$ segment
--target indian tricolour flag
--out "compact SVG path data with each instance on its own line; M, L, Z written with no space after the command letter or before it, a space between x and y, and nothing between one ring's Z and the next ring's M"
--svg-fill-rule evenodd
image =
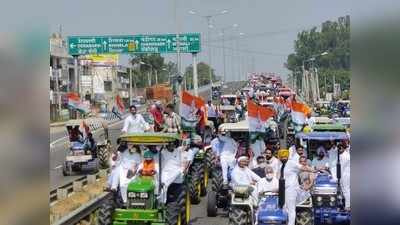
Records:
M258 105L254 102L250 100L249 100L247 104L248 110L248 114L249 132L265 132L265 125L267 120L275 115L275 111L273 109L264 107Z
M193 127L197 124L198 120L198 110L200 110L205 107L204 106L204 102L202 99L192 95L188 92L187 91L183 91L181 95L182 101L180 107L180 113L179 113L182 119L183 126L188 127L188 126Z
M75 93L72 92L67 94L68 102L68 106L73 109L75 109L81 112L82 113L89 113L90 111L90 110L89 106L83 103L80 99L79 95L76 93Z
M306 104L294 101L293 101L291 105L291 112L292 120L295 124L300 125L302 125L306 123L307 115L311 113L311 109Z

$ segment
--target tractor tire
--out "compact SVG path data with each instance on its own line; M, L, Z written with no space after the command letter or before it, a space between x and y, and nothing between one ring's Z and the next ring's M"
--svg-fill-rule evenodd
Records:
M217 215L218 208L217 207L217 193L213 191L209 191L211 192L208 192L207 205L207 216L210 217L216 217Z
M97 213L97 224L100 225L112 225L112 216L115 209L115 204L113 199L111 198L110 198L104 202L99 209Z
M216 191L214 192L219 192L221 190L223 182L222 173L222 169L219 167L215 168L214 167L211 173L212 175L211 184L211 190Z
M97 156L99 161L100 169L106 169L110 166L108 164L109 158L109 149L106 147L99 147L97 150Z
M233 208L229 211L229 225L246 225L251 224L251 219L248 218L248 215L249 216L247 212L240 208L235 207L231 207Z
M165 217L165 221L167 225L177 225L180 215L181 210L179 205L178 202L171 202L167 205L166 210Z
M196 205L200 203L201 202L200 191L199 185L201 185L200 180L198 178L194 177L193 176L191 180L188 184L189 188L189 192L191 200L192 203Z
M212 171L214 166L214 162L216 161L216 158L212 150L213 149L209 149L206 153L206 160L205 158L207 169L208 167L208 171ZM209 178L211 178L211 172L209 175Z
M296 225L313 225L313 213L311 209L302 209L297 212L296 213Z

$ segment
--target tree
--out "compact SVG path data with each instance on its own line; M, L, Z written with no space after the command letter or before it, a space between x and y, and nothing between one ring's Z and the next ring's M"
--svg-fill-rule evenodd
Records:
M327 21L322 24L320 32L315 27L307 31L307 30L301 32L297 35L297 39L294 44L295 53L288 55L286 67L293 72L302 70L303 62L306 70L310 70L311 62L306 60L314 57L315 59L314 64L319 70L319 81L320 89L323 90L325 83L332 89L332 83L333 75L335 75L335 82L340 84L342 89L348 89L350 84L350 16L341 17L336 21ZM315 57L326 51L329 53L326 55Z
M197 64L198 74L198 84L199 86L203 86L209 84L210 84L210 77L209 72L210 66L207 64L203 62L201 62ZM192 89L193 87L193 66L191 65L185 69L185 73L184 75L186 79L187 89ZM216 77L214 69L211 68L211 71L213 82L217 80Z

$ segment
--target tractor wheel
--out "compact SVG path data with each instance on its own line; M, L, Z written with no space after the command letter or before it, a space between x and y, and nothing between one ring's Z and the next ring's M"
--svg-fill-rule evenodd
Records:
M223 182L222 173L222 169L219 167L215 168L214 168L211 173L212 174L211 185L211 190L216 191L214 192L219 192L219 190L221 190Z
M212 149L208 149L210 150L207 150L206 155L206 166L208 169L208 171L211 171L214 166L215 158L215 156L213 152L212 153ZM209 177L211 177L210 175L212 174L209 174Z
M201 200L201 186L202 174L201 174L203 170L202 171L202 166L200 162L196 162L192 164L192 166L190 176L190 182L188 183L190 196L191 198L191 202L194 204L199 204Z
M217 216L217 199L217 193L214 191L210 191L209 193L208 191L207 208L207 216L209 217L213 217Z
M313 225L313 213L311 209L302 209L297 212L296 213L296 225Z
M189 192L191 200L192 203L196 205L200 203L201 201L200 193L201 189L201 184L199 180L195 178L191 180L192 181L188 184L189 186Z
M97 224L100 225L112 225L112 216L115 209L115 204L113 199L111 198L110 198L104 202L101 206L97 213Z
M106 169L110 166L108 164L109 156L109 151L107 147L99 147L97 150L97 156L99 160L100 168L101 169Z
M251 219L247 217L249 216L247 212L240 208L234 207L230 210L229 215L229 225L244 225L251 224Z
M181 215L181 210L179 205L178 202L170 202L167 206L166 208L165 219L167 225L180 225L181 223L180 219Z

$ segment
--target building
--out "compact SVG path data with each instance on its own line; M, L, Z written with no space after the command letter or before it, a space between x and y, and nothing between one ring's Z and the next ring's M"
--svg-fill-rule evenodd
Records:
M50 37L50 65L49 70L50 88L49 92L50 96L50 120L53 121L60 119L60 117L65 117L69 114L67 108L65 94L72 90L74 82L74 73L73 58L68 55L67 43L66 42L60 33L53 33Z

